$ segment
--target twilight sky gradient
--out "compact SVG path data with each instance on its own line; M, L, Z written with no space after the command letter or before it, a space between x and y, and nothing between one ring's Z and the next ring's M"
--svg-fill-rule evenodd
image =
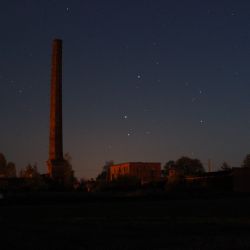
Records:
M41 172L47 172L46 161L48 157L50 69L51 61L51 45L54 38L63 38L63 98L64 120L64 151L71 153L73 166L77 177L95 177L100 171L106 160L113 160L117 163L131 161L158 161L164 163L169 160L174 160L184 155L201 159L206 168L208 159L212 159L213 169L217 169L225 159L231 166L239 166L246 154L250 152L250 2L245 0L190 1L184 0L53 0L2 0L0 11L0 28L1 32L0 47L0 77L1 95L0 102L1 130L0 151L4 153L9 161L14 161L19 169L36 161Z

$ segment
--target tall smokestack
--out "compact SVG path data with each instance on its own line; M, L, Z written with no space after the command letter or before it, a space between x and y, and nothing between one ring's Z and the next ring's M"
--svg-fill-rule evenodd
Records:
M65 187L72 187L73 181L73 173L71 165L64 159L63 154L63 144L62 121L62 40L58 39L53 40L52 55L51 76L50 111L50 125L49 148L49 159L47 162L49 176L55 181L59 184Z
M62 125L62 40L56 39L53 41L52 54L51 77L51 85L50 108L50 132L49 155L49 159L53 161L63 161L63 148Z
M56 181L64 185L70 180L71 172L72 172L67 163L63 157L63 145L62 122L62 40L58 39L53 40L52 53L51 78L50 108L50 125L49 148L49 160L47 161L48 169L49 176Z

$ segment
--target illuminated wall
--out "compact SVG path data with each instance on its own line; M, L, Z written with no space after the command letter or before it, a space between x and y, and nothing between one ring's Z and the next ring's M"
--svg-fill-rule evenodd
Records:
M129 162L127 163L117 164L110 167L108 175L108 181L111 181L116 179L120 176L134 176L140 179L141 183L146 183L148 182L160 180L161 176L161 163L157 163L137 162Z

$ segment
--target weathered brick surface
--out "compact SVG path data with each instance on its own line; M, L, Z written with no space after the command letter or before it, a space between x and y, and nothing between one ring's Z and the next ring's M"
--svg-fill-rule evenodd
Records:
M119 177L120 176L125 176L123 175L130 176L134 176L136 177L143 183L149 182L156 181L160 180L161 176L161 165L160 163L142 162L129 162L127 163L117 164L110 167L108 175L108 180L111 181Z
M56 39L53 41L52 54L51 77L51 86L50 109L50 127L49 150L49 159L47 163L49 175L54 179L65 183L65 179L67 179L68 173L68 167L63 157L63 145L62 122L62 40Z
M49 159L52 160L59 160L59 161L63 159L62 126L62 41L56 38L53 42L52 58L51 81L50 114L50 128Z

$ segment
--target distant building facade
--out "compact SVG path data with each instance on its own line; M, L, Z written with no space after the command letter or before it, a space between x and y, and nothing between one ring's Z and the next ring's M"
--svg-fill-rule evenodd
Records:
M110 166L109 170L108 171L108 176L107 181L112 181L116 179L121 176L130 176L137 177L141 182L142 183L146 183L154 181L157 181L161 179L161 163L157 163L139 162L129 162L127 163L123 163Z
M242 167L240 168L233 168L232 171L233 179L233 183L234 191L237 192L246 192L250 193L250 168L246 167Z

